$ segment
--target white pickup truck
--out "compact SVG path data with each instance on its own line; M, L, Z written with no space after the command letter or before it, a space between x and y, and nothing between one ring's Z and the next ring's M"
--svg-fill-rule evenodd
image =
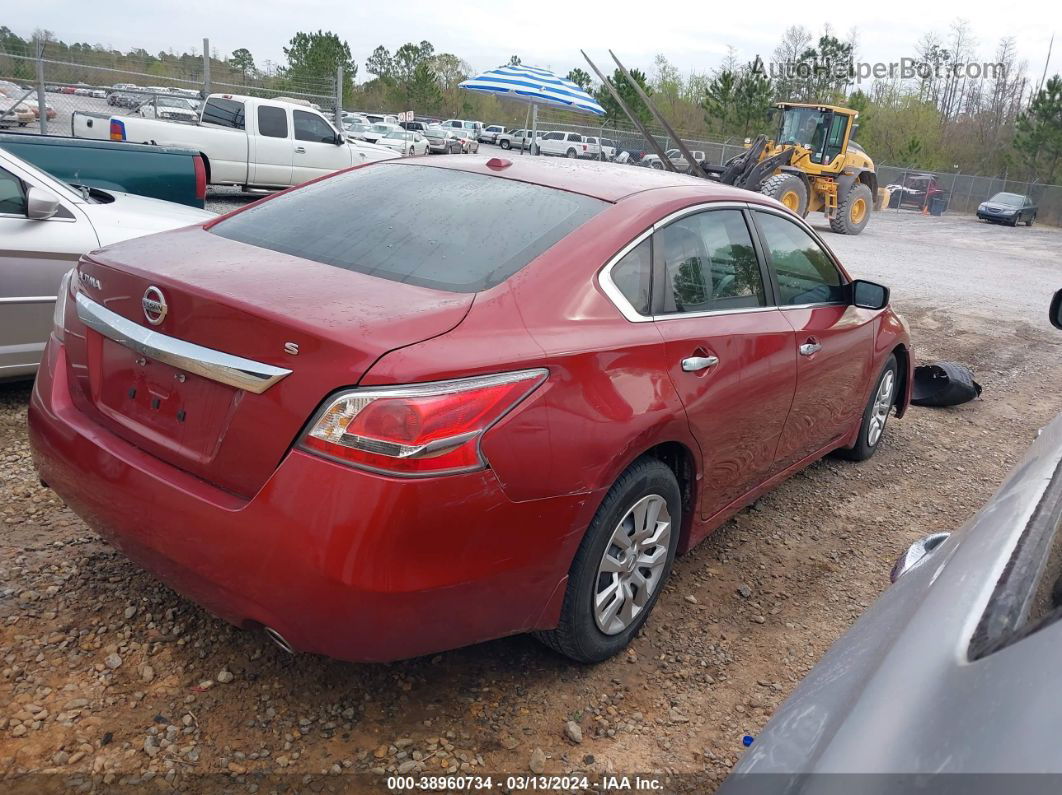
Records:
M206 163L209 184L242 186L245 190L285 188L354 165L397 157L396 153L386 148L352 140L338 131L320 112L297 103L226 94L212 94L205 101L197 124L181 124L132 116L110 116L75 111L72 120L72 134L77 137L128 141L186 148L200 152Z

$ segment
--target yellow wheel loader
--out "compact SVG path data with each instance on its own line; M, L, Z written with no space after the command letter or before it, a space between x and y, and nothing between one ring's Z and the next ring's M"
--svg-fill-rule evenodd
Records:
M638 117L629 108L616 88L583 51L584 57L618 104L658 154L664 167L761 193L776 199L802 218L812 211L825 213L833 231L842 234L859 234L867 224L872 210L887 205L887 191L879 190L874 162L852 138L858 111L837 106L807 103L778 103L780 119L774 139L761 135L746 143L746 150L719 166L698 163L640 86L610 49L610 54L621 72L682 154L682 169L670 158Z
M798 215L821 211L828 217L832 231L843 234L858 234L867 225L872 208L880 208L888 200L883 191L879 192L874 164L862 148L851 139L857 111L842 107L801 103L779 103L780 121L775 137L771 140L762 135L747 143L747 149L721 166L701 166L707 176L724 183L759 192L776 199Z

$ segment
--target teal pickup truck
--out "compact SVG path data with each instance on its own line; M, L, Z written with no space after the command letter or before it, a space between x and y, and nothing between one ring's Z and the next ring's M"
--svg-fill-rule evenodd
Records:
M32 134L0 133L0 147L62 181L72 185L133 194L166 200L198 208L204 208L206 189L206 171L202 156L192 150L146 144Z

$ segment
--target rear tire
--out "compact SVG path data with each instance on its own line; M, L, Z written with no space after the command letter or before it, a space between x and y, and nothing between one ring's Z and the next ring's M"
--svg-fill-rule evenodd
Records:
M896 393L899 382L897 360L895 355L890 355L877 381L863 413L856 444L851 449L842 449L835 451L838 457L853 461L864 461L873 456L884 437L885 426L896 400Z
M869 220L873 201L873 197L869 187L861 183L854 183L846 195L839 203L836 217L830 219L831 229L836 233L850 235L857 235L864 229Z
M1032 227L1035 220L1035 215L1031 215L1026 223L1027 227Z
M590 663L605 660L625 648L645 623L669 576L677 548L682 520L682 507L679 485L672 470L655 458L643 458L633 463L609 490L584 536L572 563L559 621L555 629L535 633L536 638L559 653L579 662Z
M577 152L574 148L569 148L566 153L566 157L570 159L574 159L578 157Z
M799 177L793 174L781 173L768 178L762 185L760 191L764 195L776 199L801 218L807 214L808 198L807 187Z
M511 141L507 139L503 139L500 144L500 145L503 150L507 150L511 149Z

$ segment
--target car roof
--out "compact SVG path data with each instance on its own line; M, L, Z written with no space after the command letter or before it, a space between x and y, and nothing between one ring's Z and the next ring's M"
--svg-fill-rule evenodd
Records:
M654 169L605 163L598 161L583 161L516 154L506 158L488 155L451 156L431 160L388 160L373 165L446 168L516 180L586 195L606 201L616 202L631 195L654 189L698 187L703 190L705 200L755 201L758 194L689 175ZM503 169L487 167L487 162L493 159L503 159L512 163Z

